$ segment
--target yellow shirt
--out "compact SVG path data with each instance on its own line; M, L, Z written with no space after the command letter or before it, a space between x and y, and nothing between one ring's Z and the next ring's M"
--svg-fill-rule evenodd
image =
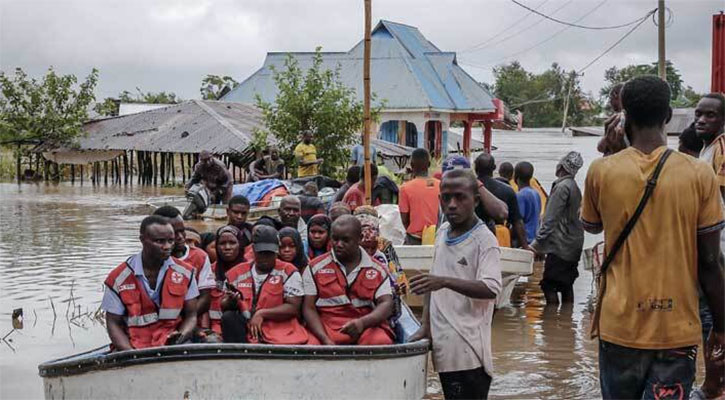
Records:
M295 147L294 154L298 161L317 161L316 148L313 144L306 144L302 142ZM318 164L312 164L314 165L300 166L298 168L298 177L302 177L318 175Z
M708 165L691 157L675 152L669 158L664 166L654 192L633 230L606 272L606 289L601 303L600 339L623 346L644 349L665 349L696 345L700 342L701 334L698 306L697 235L720 229L724 224L715 175ZM635 210L643 194L647 179L654 170L659 158L667 147L663 146L647 155L632 147L613 155L595 160L589 169L586 180L581 212L582 222L586 225L603 227L607 253Z

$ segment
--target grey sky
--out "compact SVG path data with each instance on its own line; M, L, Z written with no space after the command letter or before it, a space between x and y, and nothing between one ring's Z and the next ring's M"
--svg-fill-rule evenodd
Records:
M208 73L230 75L241 81L260 67L267 51L311 51L318 45L329 51L348 51L363 35L363 1L339 0L178 0L174 1L28 0L0 0L0 69L7 72L18 66L38 77L52 64L59 72L86 75L94 65L101 73L97 93L99 99L139 87L145 91L172 91L184 98L198 98L201 79ZM426 37L444 51L461 51L484 41L529 13L508 0L478 1L450 0L373 0L373 21L385 19L417 26ZM686 84L704 93L710 89L711 15L725 8L723 0L667 0L675 18L668 28L667 47L668 56L680 70ZM624 34L628 28L610 31L589 31L571 28L545 44L515 57L529 70L542 71L556 61L568 70L581 68ZM561 29L561 25L530 16L494 40L492 44L524 29L528 30L504 42L476 52L458 54L459 63L474 77L485 82L492 82L491 67L509 55L527 48ZM586 71L583 81L584 89L596 93L603 84L603 72L607 67L656 61L657 55L657 27L649 20L619 46ZM602 7L579 23L589 25L612 25L633 20L656 7L656 0L608 0ZM548 14L566 21L574 21L603 0L520 0L526 4Z

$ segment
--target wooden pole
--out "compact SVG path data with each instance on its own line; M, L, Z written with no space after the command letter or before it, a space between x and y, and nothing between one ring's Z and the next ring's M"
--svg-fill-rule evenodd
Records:
M73 164L71 164L71 182L73 186L75 182L75 165Z
M128 168L129 162L128 158L128 154L124 149L123 158L123 167L124 181L124 185L128 185Z
M106 161L103 162L104 176L104 185L108 186L108 162Z
M158 184L158 172L157 153L153 151L152 160L152 168L153 184L156 185Z
M172 153L171 160L171 169L172 179L172 183L175 183L176 181L175 168L175 153Z
M186 181L186 173L184 159L184 153L180 154L180 164L181 168L182 178L183 183L187 182Z
M665 15L666 9L665 4L665 0L658 0L658 74L661 79L666 81L666 64L665 41Z
M84 166L82 163L80 166L80 182L81 186L83 185L84 175Z
M364 89L364 122L363 133L364 161L365 204L369 205L372 204L371 198L373 182L371 182L370 135L371 122L370 103L370 66L371 44L371 0L364 0L364 10L365 18L363 71Z

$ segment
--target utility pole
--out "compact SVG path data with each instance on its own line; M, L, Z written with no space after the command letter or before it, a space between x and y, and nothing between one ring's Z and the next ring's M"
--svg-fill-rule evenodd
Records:
M665 5L665 0L658 0L658 74L661 79L666 81L666 65L665 42L665 14L666 10Z
M572 88L576 75L575 71L572 71L570 75L569 86L567 92L563 113L562 125L561 132L565 132L566 125L567 121L569 104Z
M364 9L365 19L363 72L364 88L364 121L363 132L364 164L365 204L369 205L373 203L371 197L374 182L371 182L371 168L370 135L371 123L370 100L371 91L370 84L370 68L371 46L371 0L364 0Z

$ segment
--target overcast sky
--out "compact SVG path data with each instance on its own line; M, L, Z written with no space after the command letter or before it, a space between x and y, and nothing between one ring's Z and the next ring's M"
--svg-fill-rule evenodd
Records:
M96 97L116 96L121 90L172 91L185 99L198 98L201 79L207 74L230 75L240 82L258 69L269 51L312 51L317 45L328 51L347 51L363 36L363 1L341 0L142 0L0 0L0 69L8 72L19 66L32 76L39 76L51 65L61 72L86 76L93 66L101 71ZM473 76L483 82L492 82L492 65L518 59L527 70L540 72L556 62L566 69L580 69L621 37L629 28L601 31L570 28L544 43L526 51L562 29L561 25L532 14L508 0L373 0L373 21L384 19L416 26L433 43L443 51L458 51L458 62ZM686 84L701 92L709 90L712 15L725 8L724 0L668 0L667 5L673 12L667 32L667 56L680 71ZM634 20L656 7L656 0L519 0L525 4L565 21L575 21L599 5L596 10L578 23L592 26L616 25ZM657 61L657 30L651 18L621 44L587 70L583 79L584 89L596 93L602 85L604 70L609 67ZM478 51L462 52L481 43L487 45Z

